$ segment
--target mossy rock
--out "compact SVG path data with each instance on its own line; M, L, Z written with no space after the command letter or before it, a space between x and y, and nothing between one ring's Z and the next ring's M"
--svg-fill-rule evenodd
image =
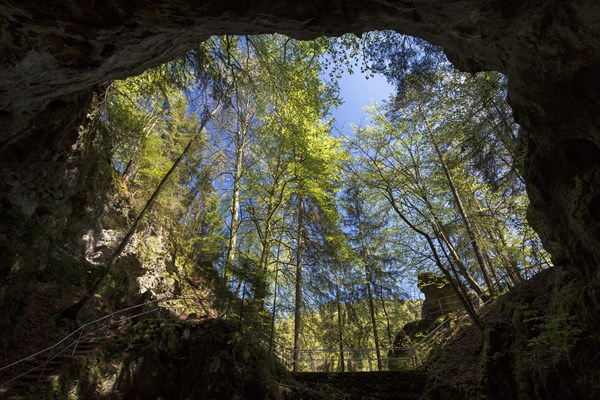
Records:
M280 399L283 395L277 383L284 374L283 368L277 366L256 336L242 334L237 330L238 325L228 321L211 319L199 323L181 322L151 322L139 324L129 339L131 343L117 386L124 399L150 398L177 399Z
M544 271L513 289L499 300L482 318L486 326L483 332L472 326L460 333L442 349L434 353L429 368L430 375L427 393L424 399L484 399L488 400L547 399L552 400L600 398L600 342L594 329L581 323L581 314L589 311L590 306L583 287L563 268L556 267Z

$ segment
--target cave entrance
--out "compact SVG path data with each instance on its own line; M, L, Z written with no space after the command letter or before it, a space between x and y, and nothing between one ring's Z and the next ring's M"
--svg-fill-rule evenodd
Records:
M134 75L168 60L174 59L210 34L239 32L250 33L281 32L304 38L381 28L416 34L444 47L455 66L465 71L496 70L508 74L510 99L518 121L527 133L518 147L527 149L522 166L531 205L529 217L556 263L567 268L560 281L575 282L581 305L574 316L597 342L600 276L600 236L597 207L600 188L598 157L599 130L596 110L600 108L597 81L599 70L597 4L591 1L557 5L553 2L518 4L484 4L480 1L411 3L348 1L334 3L314 2L299 4L282 0L276 3L230 2L191 7L185 0L151 8L151 2L99 2L92 10L74 4L58 7L51 3L23 2L2 6L2 48L5 61L0 67L0 118L3 128L0 133L0 205L0 227L3 294L13 301L3 304L2 326L15 326L23 310L42 297L48 282L82 277L63 273L72 264L55 259L50 245L70 242L59 235L68 219L84 224L83 217L98 200L87 197L84 189L102 182L92 179L105 171L106 161L97 168L79 168L80 146L75 146L79 126L87 118L93 87L102 81ZM189 215L190 223L198 220L198 232L209 233L218 219L210 212ZM266 303L270 300L268 288L259 281L240 285L243 300L263 291ZM210 266L215 255L202 251L213 245L207 240L200 240L191 247L200 254L196 266ZM440 151L449 158L461 154L456 142L439 143ZM240 255L238 262L260 279L260 264ZM146 166L145 179L155 179L163 166L158 159ZM192 131L173 115L166 124L176 128L183 138ZM195 197L204 210L214 210L217 196ZM456 236L455 223L444 223L438 232ZM275 254L287 254L294 268L291 250L282 243ZM185 182L187 189L199 185L204 175ZM130 120L130 127L146 126L143 118ZM147 146L158 154L163 142L155 141ZM303 200L297 210L309 210L315 205ZM456 244L468 249L469 237ZM448 168L452 174L472 172ZM3 348L9 345L9 336L3 336ZM118 170L120 174L127 170L125 163ZM21 293L39 293L36 298ZM447 177L437 174L441 184ZM126 151L116 156L127 159ZM450 210L454 204L450 201L445 206ZM431 124L433 132L441 125ZM217 235L209 238L222 241Z
M171 231L173 258L189 268L178 272L195 276L218 276L223 288L238 304L239 319L260 321L261 310L270 310L270 343L285 343L294 350L294 370L299 370L301 349L319 343L337 344L343 349L371 349L378 369L384 368L382 354L394 348L397 333L405 323L429 314L423 309L435 307L435 318L464 307L477 323L477 302L496 296L552 264L525 217L528 204L520 162L523 150L517 147L519 128L506 101L506 77L496 73L465 74L454 69L440 49L422 40L386 31L301 42L281 35L212 37L178 59L108 87L102 97L100 122L113 142L111 161L121 193L127 195L136 214L147 213L142 226L157 232ZM388 83L382 104L373 104L353 115L339 111L343 93L361 94L352 84L368 88L375 78ZM418 274L435 271L447 287L445 294L424 300L416 291ZM366 368L338 360L327 368ZM315 323L327 320L328 331L314 330ZM355 70L358 77L346 87L339 87L343 79L351 79ZM362 323L372 326L370 335L361 335ZM336 124L337 120L354 119L354 124Z

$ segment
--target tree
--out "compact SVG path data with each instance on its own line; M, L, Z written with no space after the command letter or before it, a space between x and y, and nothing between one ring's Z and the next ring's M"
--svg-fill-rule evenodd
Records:
M490 275L490 267L485 257L482 252L478 239L475 233L475 229L472 224L470 216L465 207L462 199L457 189L451 174L445 161L444 156L438 145L435 135L428 119L424 112L421 104L417 105L420 116L422 117L426 127L426 131L429 135L429 139L439 162L453 197L455 205L460 215L470 240L470 243L480 268L483 277L491 294L494 295L494 286L492 283Z
M365 284L374 343L376 351L378 370L382 370L379 335L377 325L375 302L375 269L383 260L383 251L385 247L384 230L386 223L384 219L385 214L378 215L372 210L367 211L366 207L372 207L377 203L367 197L356 179L351 178L345 192L345 225L349 230L348 234L359 262L364 270Z
M356 156L352 165L354 175L367 187L378 190L387 200L391 208L401 220L424 240L431 260L450 280L473 319L479 324L473 308L468 299L466 287L481 295L485 295L481 287L480 279L491 296L505 280L497 271L505 271L512 283L520 281L520 268L515 258L509 259L506 240L503 247L499 230L513 236L523 224L522 183L514 166L512 149L502 147L503 139L514 133L514 126L508 122L496 95L502 86L494 85L490 81L497 83L499 78L488 75L469 77L456 73L441 73L429 78L428 92L423 92L424 83L405 86L401 98L383 108L370 108L372 126L356 128L356 138L350 141L350 149ZM477 149L487 149L486 162L475 156L474 139L479 138Z

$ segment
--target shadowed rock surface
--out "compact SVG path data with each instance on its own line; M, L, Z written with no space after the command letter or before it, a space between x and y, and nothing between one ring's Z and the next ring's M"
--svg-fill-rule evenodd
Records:
M596 399L600 393L600 355L596 339L585 330L573 316L573 310L586 307L575 288L577 280L571 272L560 267L545 270L530 279L516 286L486 309L482 317L486 326L483 333L473 326L461 330L442 347L434 350L429 360L427 390L423 400L485 399L532 399L561 400Z
M419 289L425 296L422 306L422 319L426 319L433 320L441 316L458 310L462 308L462 304L446 278L442 274L428 273L422 273L418 275L418 285Z

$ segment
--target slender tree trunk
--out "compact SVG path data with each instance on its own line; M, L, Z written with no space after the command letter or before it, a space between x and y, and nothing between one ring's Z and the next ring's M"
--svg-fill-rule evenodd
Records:
M289 181L285 181L281 182L281 175L277 175L269 191L269 196L267 200L267 210L262 237L261 236L262 248L258 276L259 283L256 288L255 293L255 302L264 305L264 300L266 296L266 284L268 268L269 264L273 233L273 222L274 216L277 210L282 203L286 187ZM255 219L255 225L259 228L259 221Z
M483 293L482 289L474 278L470 273L462 261L450 239L446 234L440 224L438 220L435 227L437 231L437 235L441 240L450 253L452 264L456 266L459 273L464 278L471 289L480 297Z
M462 201L440 149L437 144L433 131L425 114L422 109L421 105L419 103L419 111L426 125L433 146L445 176L447 180L460 215L470 240L470 244L474 252L482 273L482 275L491 294L494 295L494 286L492 282L490 268L479 245L470 217L465 208Z
M360 244L359 255L364 265L369 309L370 318L373 332L373 336L376 352L378 371L382 370L381 358L375 310L373 290L372 284L373 286L372 268L369 260L369 256L363 232L363 227L362 218L364 215L362 209L361 201L357 195L353 199L353 206L358 225L358 236ZM371 360L369 357L369 367L371 367Z
M246 297L246 281L242 279L241 283L242 289L242 295L240 308L239 319L239 329L241 332L243 325L244 309L244 305Z
M479 296L483 295L483 290L472 275L468 270L462 261L457 251L446 232L443 224L435 210L427 195L423 195L423 200L433 219L430 223L435 234L442 249L447 248L450 253L451 259L444 249L444 253L450 265L455 266L460 274L467 282L470 288ZM421 180L419 172L417 174L420 180ZM423 188L425 194L427 189Z
M58 317L59 320L64 319L71 319L76 320L80 311L85 305L99 290L104 284L117 262L120 256L137 230L146 213L150 210L171 176L185 157L194 143L197 141L206 125L218 111L222 105L220 100L213 110L204 117L197 131L189 141L183 150L163 177L142 210L133 223L111 256L102 274L82 298L78 302L64 310Z
M234 263L237 239L237 232L239 227L240 197L241 180L243 169L243 165L244 151L246 139L246 133L243 127L239 133L239 138L237 148L236 158L234 172L234 178L231 205L231 225L224 275L225 284L227 285L228 277L228 273Z
M294 327L294 356L293 371L297 372L299 369L300 344L302 329L301 311L302 305L302 265L303 243L303 233L304 225L303 216L304 218L303 202L300 197L298 208L297 242L296 251L296 266L295 289Z
M391 329L391 325L388 312L387 313L387 309L385 305L385 300L383 295L383 291L384 290L380 289L379 293L380 303L381 301L382 308L386 321L386 330L388 338L388 343L391 345L393 342Z
M498 232L497 236L494 229L488 229L487 231L489 236L493 243L497 253L502 260L510 279L514 285L523 282L523 277L519 268L516 260L511 256L506 253L507 246L506 241L502 232Z
M503 232L496 226L486 226L484 229L491 244L495 252L505 269L513 286L523 281L523 278L517 262L512 255L507 254L506 250L508 247ZM473 205L476 209L480 208L480 202L473 193L469 198ZM480 233L481 237L484 234ZM498 278L496 277L498 284Z
M492 261L487 251L482 252L484 259L489 267L489 271L491 272L491 276L493 279L495 283L494 288L498 288L501 283L499 278L498 275L497 268ZM477 237L482 238L483 236L482 232L478 229L476 227L476 233Z
M270 256L272 236L272 231L271 222L269 218L266 222L265 227L264 236L262 241L263 245L260 262L259 269L257 272L260 275L256 277L258 281L255 290L255 295L254 299L257 303L263 304L266 296L266 279L268 268Z
M469 292L460 278L461 275L455 266L456 265L447 253L446 248L444 244L441 240L439 236L436 236L436 239L444 256L448 262L449 268L454 275L457 285L468 300L469 296ZM482 290L482 292L477 296L487 299ZM468 301L472 304L470 300Z
M337 264L335 274L336 278L335 287L335 291L337 310L338 337L339 351L340 362L341 372L345 372L344 350L343 343L343 335L342 314L340 298L339 287L339 278Z
M366 254L363 253L363 260L365 263L365 270L367 285L367 290L369 309L371 323L373 331L373 336L375 345L377 360L378 370L382 372L382 367L380 350L378 333L376 319L375 309L373 296L372 283L372 272L370 267L366 258Z
M269 263L271 249L272 235L272 219L275 206L275 186L273 186L269 193L269 197L267 201L267 212L265 220L262 241L262 248L258 274L260 275L256 277L258 281L255 290L255 302L262 304L264 304L264 300L266 296L266 279Z
M276 265L275 275L273 305L272 311L271 326L270 340L269 347L269 356L271 356L273 350L275 331L276 307L277 300L278 284L278 275L279 269ZM278 245L277 252L277 262L279 262L280 250L281 244L281 240Z
M271 244L272 228L270 218L266 221L263 241L263 245L261 253L260 267L262 270L266 270L268 266L269 260L269 256Z

